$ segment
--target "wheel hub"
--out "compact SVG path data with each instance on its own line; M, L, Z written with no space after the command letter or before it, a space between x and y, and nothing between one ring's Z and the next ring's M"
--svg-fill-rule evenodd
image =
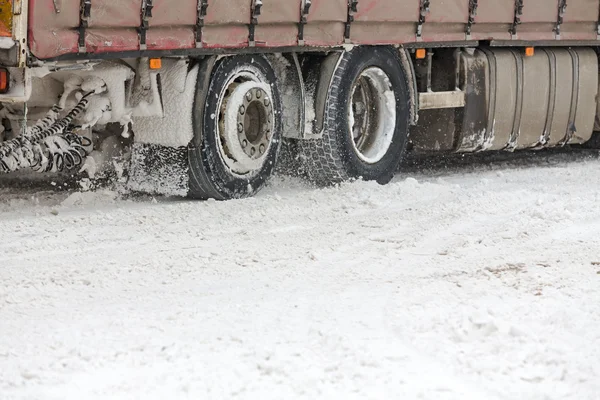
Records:
M379 68L371 67L363 71L356 81L352 89L348 113L349 128L352 142L355 152L362 161L369 164L375 164L383 159L391 146L396 126L396 101L391 82L386 73Z
M260 88L253 88L245 94L243 104L238 108L237 129L239 138L242 148L246 155L254 159L261 157L267 150L271 136L271 129L270 129L273 111L271 102L266 92Z
M220 151L225 163L232 172L238 175L245 176L260 170L267 156L272 143L274 124L274 109L269 87L263 83L249 80L244 82L231 82L226 91L220 107L219 120Z

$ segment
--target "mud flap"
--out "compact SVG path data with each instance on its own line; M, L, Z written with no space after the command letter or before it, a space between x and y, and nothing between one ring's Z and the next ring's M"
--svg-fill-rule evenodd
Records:
M132 146L131 163L131 167L127 186L129 190L153 194L172 196L187 196L189 191L189 177L188 150L186 146L176 148L160 145L136 143Z
M155 101L163 101L164 116L134 116L133 123L135 142L132 146L131 153L131 162L127 186L129 190L153 194L172 196L187 196L189 192L189 175L188 146L193 139L193 129L192 124L196 83L199 76L199 65L193 65L188 70L188 60L164 60L161 72L162 91Z

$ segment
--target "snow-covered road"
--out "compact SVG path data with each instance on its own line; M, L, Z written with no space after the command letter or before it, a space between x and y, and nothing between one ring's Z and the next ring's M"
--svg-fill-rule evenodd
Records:
M386 187L360 182L318 191L296 180L282 179L253 199L223 203L121 198L112 191L73 194L33 189L0 189L0 399L396 399L523 399L600 400L600 158L592 152L521 155L511 162L452 164L450 168L435 167L423 174L417 166Z

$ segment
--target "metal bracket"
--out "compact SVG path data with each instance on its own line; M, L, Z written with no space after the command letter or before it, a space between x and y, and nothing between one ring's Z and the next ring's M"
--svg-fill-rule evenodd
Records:
M422 36L423 26L426 22L427 14L431 13L430 12L430 0L420 0L420 6L419 17L416 34L416 40L418 41L422 41Z
M344 36L344 42L347 44L351 44L351 25L355 19L354 15L358 12L358 0L348 0L348 7L347 20L345 25Z
M80 7L80 22L78 30L79 31L78 48L78 53L86 53L86 30L89 25L89 20L91 16L91 0L81 0Z
M306 25L311 6L311 0L303 0L301 6L301 16L300 21L298 25L298 45L303 47L304 43L304 26Z
M548 100L548 111L543 133L539 145L543 147L549 143L552 132L552 127L556 106L557 72L557 61L555 52L542 49L542 50L547 56L549 60L550 72L550 86Z
M308 121L309 126L306 129L306 137L315 138L322 137L325 122L326 106L329 91L334 79L334 75L343 59L345 52L332 51L321 63L306 64L309 69L305 79L306 98L307 108L310 101L314 110L315 117L307 119L313 119L312 124Z
M453 108L463 108L466 104L465 92L461 91L445 91L443 92L423 92L419 93L419 98L420 110L442 109Z
M512 39L516 39L517 37L517 26L521 24L521 16L523 15L524 1L525 0L515 0L514 17L513 23L510 28L509 31L510 34Z
M475 18L477 15L478 4L478 0L469 0L469 16L466 28L466 40L470 40L471 38L472 27L475 23Z
M23 2L26 0L13 0L12 6L13 14L16 15L21 15L23 12Z
M517 69L516 84L517 91L516 94L516 104L513 125L509 141L504 150L513 151L516 149L520 133L520 130L523 117L524 82L525 77L524 74L524 60L520 52L514 49L510 49L516 62Z
M26 68L30 54L28 48L28 30L29 2L21 0L17 1L13 0L12 7L13 12L12 31L14 42L8 42L11 43L17 42L17 54L16 65L20 68ZM5 94L2 101L5 101L7 95ZM11 72L10 74L11 78L13 75Z
M487 57L489 67L489 76L492 77L489 81L489 88L487 114L487 126L484 135L484 143L489 143L493 142L494 128L496 117L497 91L497 81L496 77L497 69L497 62L496 53L488 48L482 48L481 50Z
M408 49L404 48L399 48L400 60L403 68L406 81L409 89L410 99L410 122L412 126L416 126L418 122L420 104L419 103L419 99L416 75L413 61L412 60Z
M141 24L138 30L139 36L140 50L147 50L147 32L149 28L149 22L152 17L153 4L153 0L145 0L142 2L141 17Z
M258 18L261 14L263 4L263 0L253 0L252 12L251 17L251 21L249 27L249 47L256 47L255 37L255 33L256 25L258 25Z
M62 0L53 0L53 3L55 11L58 15L61 11L62 5Z
M564 17L566 13L567 7L567 0L560 0L558 6L558 12L557 21L554 29L555 35L555 37L558 41L561 37L561 27L564 21Z
M204 19L207 14L208 4L208 0L198 0L197 15L196 29L195 33L196 47L199 48L203 48L202 38L203 40L203 35Z
M307 95L305 85L311 80L307 77L306 81L303 77L303 71L297 53L290 53L281 55L270 54L266 56L267 58L277 71L286 71L278 76L281 86L287 88L280 94L284 105L281 115L286 128L282 132L284 137L295 139L312 139L312 131L306 129L306 125L311 125L313 121L306 121L306 108Z
M566 134L564 140L560 142L560 146L567 145L573 138L576 134L577 131L576 122L577 111L579 107L579 92L580 86L576 83L580 81L580 60L578 52L572 49L567 49L572 59L572 77L574 84L574 92L572 96L571 104L568 123Z

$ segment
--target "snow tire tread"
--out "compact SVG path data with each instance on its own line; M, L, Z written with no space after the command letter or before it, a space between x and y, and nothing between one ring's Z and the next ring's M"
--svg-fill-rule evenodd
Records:
M310 180L320 185L337 184L346 181L363 178L369 180L376 180L381 183L386 183L391 179L403 156L408 138L408 130L410 115L410 97L399 55L395 55L396 49L385 47L371 47L365 46L356 48L343 54L334 74L328 91L325 107L323 135L320 139L301 141L300 146L306 172ZM361 65L367 67L371 65L371 58L375 60L373 65L388 69L390 77L395 83L394 87L399 98L398 115L397 119L398 123L394 137L397 144L390 147L390 151L397 154L388 153L387 159L371 166L366 166L360 163L344 141L343 137L346 133L347 120L346 113L339 108L345 103L341 99L348 94L351 76L357 73L357 67Z

